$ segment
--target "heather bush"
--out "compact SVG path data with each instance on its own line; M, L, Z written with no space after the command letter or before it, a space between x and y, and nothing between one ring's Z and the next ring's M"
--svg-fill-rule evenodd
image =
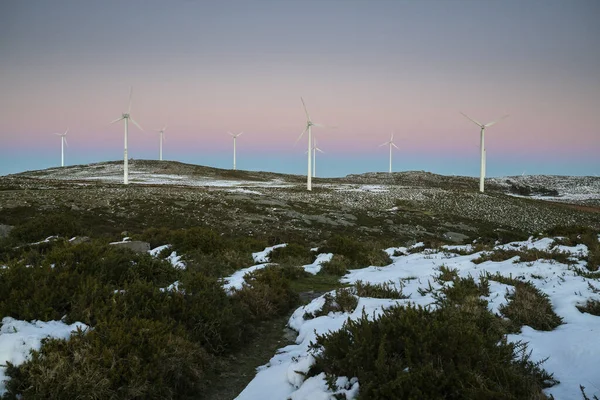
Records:
M382 316L374 321L365 314L357 320L348 320L340 331L317 336L317 340L311 346L317 361L309 372L310 376L325 372L332 389L337 376L357 377L360 384L359 399L425 398L430 399L463 399L500 398L504 399L543 398L542 388L555 383L551 375L540 368L540 363L531 362L524 343L507 343L504 335L505 331L499 318L488 311L486 302L481 300L474 301L473 295L481 291L473 281L462 284L460 280L454 280L463 288L452 296L452 301L441 302L435 310L412 306L393 307L384 311Z
M548 331L553 329L562 324L562 318L554 312L548 296L542 292L529 282L520 282L514 286L514 291L507 290L506 298L509 300L509 303L501 306L499 310L506 317L510 320L510 326L512 331L519 331L523 325L527 325L537 330L543 330Z

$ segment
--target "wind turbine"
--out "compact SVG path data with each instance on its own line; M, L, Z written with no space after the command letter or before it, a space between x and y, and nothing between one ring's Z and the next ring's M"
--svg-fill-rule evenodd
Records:
M61 137L61 167L64 167L64 147L65 143L68 147L68 144L66 140L66 136L68 132L69 128L67 128L67 130L63 133L55 133L55 135L57 135Z
M164 134L167 128L167 125L165 125L162 129L158 130L155 130L155 132L159 133L159 160L162 161L163 159L162 154L162 150L163 144Z
M389 173L392 173L392 147L399 149L395 144L393 141L393 131L391 134L390 140L380 145L380 147L383 146L388 145L389 147Z
M461 112L462 115L477 125L481 128L480 135L480 148L481 156L480 179L480 192L483 193L484 191L484 181L486 173L486 151L485 147L484 138L485 128L489 127L495 124L501 120L509 116L504 114L504 116L496 120L486 124L482 124L472 118Z
M236 170L236 141L237 137L243 134L243 132L237 133L239 134L234 134L231 132L227 132L232 136L233 140L233 170Z
M316 151L318 151L322 153L324 153L324 151L317 147L316 137L314 140L314 142L312 148L313 155L312 153L313 160L312 165L313 165L312 172L312 176L313 178L316 177Z
M305 128L300 135L296 141L296 144L300 140L305 132L309 133L308 134L308 151L307 149L308 157L308 161L307 184L307 190L312 191L312 170L311 172L312 166L312 136L311 127L315 126L316 127L324 127L326 126L316 123L312 122L304 102L303 98L301 96L301 100L307 117L307 123Z
M111 124L124 120L124 184L128 184L128 121L131 120L139 129L143 131L143 129L130 115L131 111L132 93L132 87L130 87L129 104L127 113L123 113L121 117L111 122Z

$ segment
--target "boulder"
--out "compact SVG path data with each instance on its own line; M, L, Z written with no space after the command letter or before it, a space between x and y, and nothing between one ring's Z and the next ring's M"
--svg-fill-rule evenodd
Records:
M76 245L82 243L91 241L90 240L90 238L86 236L78 236L69 241L71 244Z
M150 249L150 243L142 241L124 241L122 242L114 242L109 244L111 245L121 247L128 248L132 250L137 253L145 253L149 251Z
M3 238L8 237L11 231L14 227L9 225L0 224L0 238Z
M468 236L457 232L447 232L443 234L443 237L448 240L455 243L462 243L469 238Z

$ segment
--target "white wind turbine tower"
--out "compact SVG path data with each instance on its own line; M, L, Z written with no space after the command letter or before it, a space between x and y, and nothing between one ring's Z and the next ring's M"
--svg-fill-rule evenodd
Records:
M232 136L233 140L233 170L236 170L236 138L244 133L242 132L235 134L231 132L227 132Z
M313 161L312 166L313 164L312 172L312 176L313 178L316 177L316 151L318 151L322 153L324 153L324 151L322 151L319 147L318 149L316 139L315 137L312 148L313 154L312 153Z
M484 138L485 128L489 127L495 124L504 118L508 117L508 114L496 120L486 124L482 124L472 118L461 112L463 116L470 120L481 128L480 135L480 148L481 156L480 179L480 192L483 193L484 191L484 181L486 173L486 152Z
M388 145L389 147L389 173L392 173L392 147L399 149L395 144L393 141L393 137L394 135L392 131L391 135L390 140L380 145L380 147L383 146Z
M66 140L66 136L68 132L69 128L67 128L67 130L63 133L55 133L55 135L57 135L61 137L61 167L64 167L64 147L65 143L68 147L68 144Z
M313 123L311 120L303 99L301 96L301 100L307 117L307 124L305 128L297 139L296 144L300 139L306 131L308 134L308 148L307 152L308 156L308 162L307 183L307 190L311 191L312 189L312 144L312 136L311 127L315 126L318 127L324 127L324 125Z
M121 117L111 122L111 124L119 121L124 120L124 184L128 184L128 121L131 120L139 129L143 131L142 127L130 116L131 109L132 91L132 87L130 87L129 104L127 113L123 113Z
M162 151L164 136L164 134L167 128L167 125L165 125L162 129L158 130L155 130L155 132L159 133L159 160L161 161L163 160Z

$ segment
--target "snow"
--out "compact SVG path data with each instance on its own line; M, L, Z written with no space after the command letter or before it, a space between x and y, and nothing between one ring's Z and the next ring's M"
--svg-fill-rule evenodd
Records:
M34 321L30 322L17 320L10 317L4 317L0 329L0 397L6 390L4 381L8 378L5 376L6 363L9 362L17 366L29 359L31 350L40 350L42 339L49 337L61 339L68 339L73 331L80 329L87 329L87 325L78 322L68 325L61 321L50 321L46 322L38 321Z
M178 256L176 252L174 251L165 259L168 260L172 265L172 266L178 269L186 269L186 267L185 263L181 260L182 256Z
M169 248L172 246L168 244L166 245L162 245L148 251L151 256L156 257L164 250Z
M252 255L254 262L259 263L257 264L237 271L229 277L222 278L225 283L223 286L228 293L232 293L233 291L242 289L244 282L245 282L244 277L247 274L266 267L266 266L270 265L269 258L270 253L275 249L284 247L288 244L278 244L278 245L267 247L262 251L253 253Z
M323 263L331 261L332 257L333 257L333 253L322 253L324 254L319 254L316 259L313 263L308 265L304 265L303 267L305 271L315 275L321 270L322 266Z
M250 190L241 188L237 189L228 190L228 192L237 193L251 194L260 195L262 196L264 194L257 191Z
M179 269L186 269L186 264L181 260L183 256L178 256L176 252L172 251L170 255L164 259L170 262L173 267ZM171 247L170 243L165 245L162 245L148 251L149 254L154 257L158 257L161 252L166 249Z
M276 249L279 248L287 246L287 244L281 244L265 248L263 251L254 253L252 255L254 262L259 263L265 263L269 262L269 258L268 258L271 252Z
M581 312L575 307L591 299L600 300L600 293L594 293L600 286L600 282L577 275L572 267L552 260L539 260L532 262L519 262L518 257L498 262L488 261L478 264L471 262L483 253L479 252L461 256L444 250L472 251L472 245L460 246L447 246L438 253L432 250L392 257L392 264L382 267L369 267L349 271L340 281L351 284L359 280L374 284L390 282L410 297L404 300L359 298L357 308L351 313L331 312L327 315L305 320L304 314L314 314L325 305L324 294L294 311L287 325L298 332L295 343L279 349L267 364L258 368L256 376L236 399L251 400L263 399L268 392L268 399L332 399L336 393L344 393L350 400L357 396L360 383L351 377L339 377L334 391L329 389L322 374L306 379L306 373L314 361L308 345L316 339L316 335L341 329L346 320L360 318L364 311L369 319L377 318L383 310L397 304L434 305L433 293L420 294L418 290L431 287L437 292L443 285L433 280L441 265L457 270L460 277L472 276L475 280L487 274L498 274L529 281L549 297L555 312L563 318L564 323L552 331L537 331L525 325L520 333L506 336L510 342L526 341L534 362L549 358L542 366L561 383L545 390L546 394L558 399L581 398L579 385L585 386L588 397L600 396L600 375L597 370L600 353L600 317ZM496 246L495 249L553 249L569 253L576 258L588 253L584 246L555 246L555 238L531 239L526 241ZM490 295L484 298L492 312L499 313L500 306L507 303L506 294L515 289L511 286L490 280ZM386 253L404 252L406 248L387 248ZM585 262L577 260L576 268L585 268Z

